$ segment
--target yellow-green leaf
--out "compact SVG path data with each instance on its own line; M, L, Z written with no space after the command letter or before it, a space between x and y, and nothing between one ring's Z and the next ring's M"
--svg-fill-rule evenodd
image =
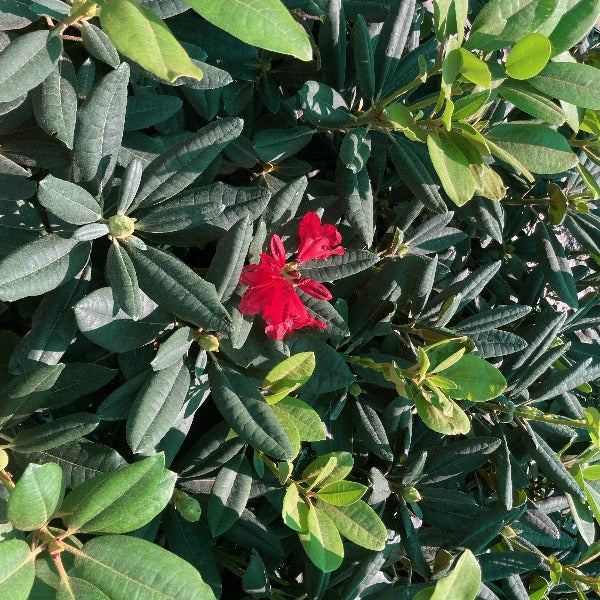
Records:
M532 33L517 42L510 51L506 60L506 71L508 75L514 79L523 80L528 79L538 74L546 65L550 57L552 47L550 42L547 37L538 33Z
M110 0L101 6L100 21L104 30L120 52L157 76L171 82L183 76L200 79L204 76L202 70L197 67L160 17L132 0Z

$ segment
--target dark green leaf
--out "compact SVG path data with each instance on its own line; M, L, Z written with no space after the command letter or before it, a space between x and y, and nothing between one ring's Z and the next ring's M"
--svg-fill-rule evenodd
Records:
M80 186L49 175L39 183L38 194L38 199L43 206L66 222L81 225L97 221L101 215L101 208L96 199Z

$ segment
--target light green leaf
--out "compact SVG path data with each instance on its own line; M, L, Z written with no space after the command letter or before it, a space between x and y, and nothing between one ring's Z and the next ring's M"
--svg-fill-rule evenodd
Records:
M465 412L451 399L444 396L434 396L430 399L425 397L421 393L414 395L415 406L419 416L428 427L434 431L447 435L452 435L465 434L469 432L471 427L469 419Z
M160 17L140 4L132 0L109 0L101 5L99 17L102 27L120 52L157 76L171 82L182 76L200 79L204 76L202 70L197 67Z
M342 451L338 451L321 455L310 463L304 470L302 474L302 479L307 481L311 486L315 486L319 485L323 486L336 481L343 480L351 471L354 465L354 460L351 453Z
M459 68L460 74L468 80L484 88L489 88L491 83L491 73L486 63L464 48L459 48L451 52L456 52L460 55Z
M514 79L521 80L528 79L538 74L546 65L550 57L552 46L548 38L538 33L532 33L517 42L508 54L505 65L506 73Z
M308 37L304 30L293 18L280 0L233 0L226 2L219 0L188 0L188 4L203 17L210 22L248 44L276 52L292 55L304 61L310 61L312 57L312 48Z
M151 452L163 438L176 420L185 400L190 384L190 373L181 359L170 368L152 373L138 394L130 410L126 428L126 435L128 443L134 453L144 453Z
M321 500L329 504L340 506L344 506L352 504L360 499L364 495L368 488L362 484L346 480L339 481L330 483L322 487L316 494Z
M34 556L30 551L29 547L24 541L15 539L11 540L0 542L0 595L11 600L27 600L30 596L30 591L33 585L35 575Z
M450 573L437 581L431 600L447 600L450 598L454 598L462 600L476 600L481 583L481 570L475 557L470 550L466 549L463 553Z
M299 533L299 537L303 547L312 562L322 571L326 573L336 570L341 565L344 554L344 547L339 533L333 522L328 516L326 512L315 506L311 505L308 511L307 522L308 529Z
M91 243L61 237L55 234L51 234L38 239L16 250L3 259L0 263L0 299L6 301L13 301L29 296L35 296L43 294L74 278L87 264L91 249Z
M64 523L73 531L101 533L123 533L137 529L148 522L163 510L170 498L174 483L174 478L169 482L165 480L164 455L161 453L111 472L98 475L82 483L68 494L61 508ZM158 496L157 489L161 492Z
M14 527L26 531L31 531L45 525L50 521L62 502L65 490L65 484L62 469L54 463L48 463L43 465L31 464L23 472L9 498L8 507L8 516Z
M298 429L296 425L288 413L279 409L278 404L276 404L271 407L273 411L284 430L292 448L292 460L296 458L300 452L301 448L301 441ZM280 468L284 468L285 463L280 463ZM282 484L287 480L287 476L282 479Z
M533 123L504 123L493 128L485 135L488 139L501 148L512 155L528 169L536 173L545 174L551 174L560 173L574 167L578 162L576 154L572 151L566 139L561 134L545 125Z
M196 274L193 270L180 260L160 249L148 247L144 250L139 249L129 242L124 245L132 261L141 289L165 310L174 314L183 320L208 330L225 331L229 329L229 315L221 303L213 284L209 283Z
M296 531L307 531L308 527L307 519L308 517L308 506L301 498L295 483L292 483L287 489L284 497L282 509L282 518L287 526Z
M315 354L312 352L302 352L287 358L271 370L266 376L261 387L270 393L265 398L269 404L274 404L307 382L310 378L315 368Z
M471 199L475 191L475 183L470 169L469 162L460 149L444 133L430 134L427 138L427 145L432 162L444 189L452 201L460 207Z
M345 538L366 549L377 551L383 550L387 540L387 529L375 511L367 504L360 499L355 502L346 506L337 506L321 502L317 504L319 511L323 511L333 522L338 530Z
M226 463L219 471L215 480L208 500L207 513L208 522L212 536L216 537L224 533L238 520L245 508L250 495L252 480L252 471L249 463L243 454L239 454Z
M479 357L471 355L464 355L459 361L442 371L443 376L456 384L456 388L444 390L447 395L456 399L466 399L476 403L498 397L506 387L506 380L499 370L489 363Z
M97 200L83 188L75 184L48 175L39 183L38 198L41 204L47 209L68 223L83 225L97 221L101 216L101 208Z
M60 417L50 422L20 431L10 444L17 452L39 452L54 448L69 443L82 437L93 431L100 423L100 417L89 413L77 413L63 417Z
M538 90L553 98L559 99L583 108L600 109L600 69L586 64L570 62L551 62L537 75L529 79L529 83Z
M273 410L264 400L258 391L246 377L233 371L226 371L211 365L208 369L210 386L217 407L225 419L243 441L250 444L256 449L264 452L268 455L278 459L285 460L293 458L293 451L292 446L284 429Z
M150 600L216 600L211 589L202 579L199 573L187 562L157 545L136 537L107 535L95 538L86 543L81 551L76 553L74 572L76 576L89 582L98 588L112 600L130 600L137 598Z
M19 35L0 53L0 102L9 102L16 99L43 82L52 71L62 52L62 40L60 36L46 29Z
M288 416L296 428L302 441L321 441L326 439L324 426L319 415L313 408L303 401L297 398L291 397L287 397L279 401L275 406L279 416L283 412Z

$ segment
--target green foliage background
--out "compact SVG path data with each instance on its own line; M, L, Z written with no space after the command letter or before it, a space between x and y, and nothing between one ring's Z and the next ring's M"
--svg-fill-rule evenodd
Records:
M600 418L597 381L600 374L598 268L600 261L600 73L595 23L600 14L600 0L284 0L102 0L0 0L0 597L65 600L290 598L319 600L587 598L600 592ZM312 315L327 323L327 330L304 329L281 342L266 338L263 320L240 314L240 271L280 235L290 253L296 246L298 221L311 210L340 229L346 254L300 265L302 274L331 288L331 303L298 292Z

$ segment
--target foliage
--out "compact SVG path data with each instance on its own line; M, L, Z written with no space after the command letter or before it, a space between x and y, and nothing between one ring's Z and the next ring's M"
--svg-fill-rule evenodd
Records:
M318 600L585 598L600 592L600 409L599 402L600 128L599 1L417 0L100 0L0 0L0 356L0 598L119 599L307 598Z

